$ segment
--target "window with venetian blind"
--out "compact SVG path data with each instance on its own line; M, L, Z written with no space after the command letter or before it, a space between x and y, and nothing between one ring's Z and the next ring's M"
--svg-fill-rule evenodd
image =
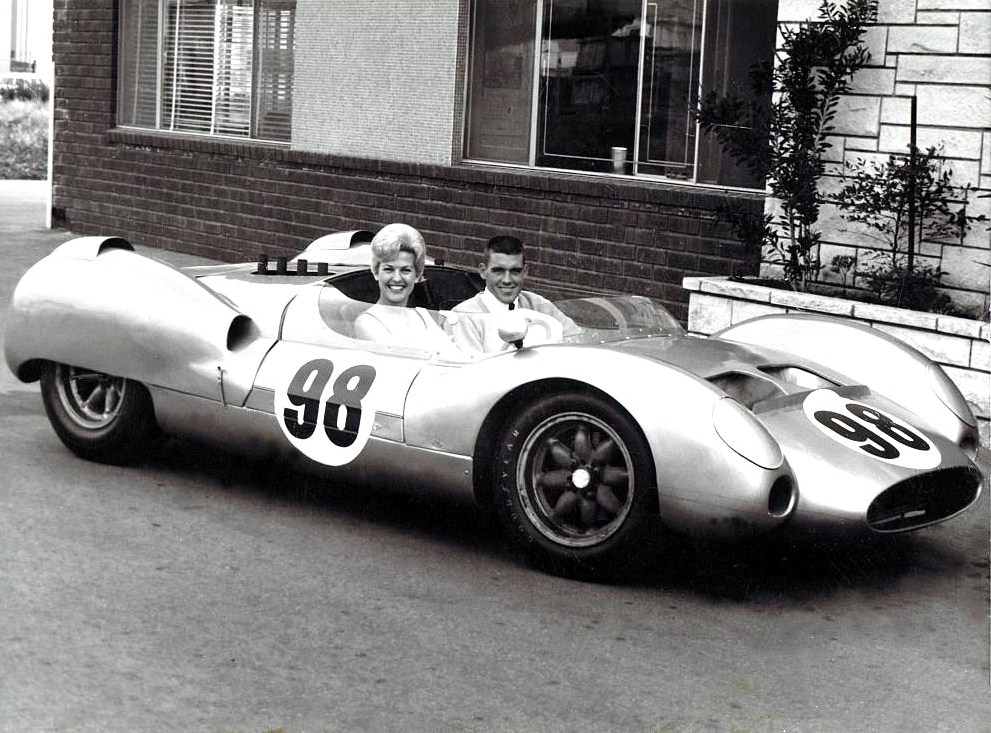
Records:
M121 0L118 124L122 125L185 133L280 141L289 141L291 129L295 0Z

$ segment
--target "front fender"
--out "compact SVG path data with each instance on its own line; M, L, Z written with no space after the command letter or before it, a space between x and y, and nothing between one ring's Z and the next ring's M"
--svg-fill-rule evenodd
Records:
M922 424L961 446L976 446L978 441L977 422L966 400L939 365L917 350L891 335L862 324L832 317L808 314L763 316L739 323L717 333L713 337L790 352L802 358L816 362L848 377L914 414Z
M776 481L792 482L790 468L780 454L772 467L758 465L731 448L716 430L714 414L727 395L684 370L642 357L589 346L551 345L511 352L462 367L427 366L414 381L407 398L404 423L406 443L428 449L471 456L476 463L490 461L493 445L483 445L475 452L480 433L498 439L499 430L481 432L489 416L500 422L524 409L520 399L537 399L550 388L592 389L606 396L627 412L640 427L652 456L662 519L674 529L716 535L733 536L766 532L786 521L795 503L785 511L768 512ZM750 429L774 442L755 419ZM486 489L476 485L476 494Z
M114 237L86 237L68 241L29 269L14 289L4 341L5 360L13 373L24 382L39 378L38 367L45 360L88 368L211 399L222 399L219 369L226 363L231 353L252 340L252 321L193 279L169 265L134 253L127 241Z

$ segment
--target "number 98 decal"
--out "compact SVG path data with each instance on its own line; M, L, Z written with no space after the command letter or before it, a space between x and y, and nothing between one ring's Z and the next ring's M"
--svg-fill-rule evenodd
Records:
M314 359L300 367L284 389L277 389L275 397L275 415L285 435L294 446L311 459L326 465L341 466L355 459L365 447L374 423L375 412L366 399L375 378L375 368L369 365L354 365L335 373L334 363L326 359Z
M809 394L803 404L805 414L821 431L834 440L853 449L859 450L880 460L900 466L917 469L933 468L940 463L941 456L937 447L926 437L909 425L874 407L845 398L831 390L816 390Z

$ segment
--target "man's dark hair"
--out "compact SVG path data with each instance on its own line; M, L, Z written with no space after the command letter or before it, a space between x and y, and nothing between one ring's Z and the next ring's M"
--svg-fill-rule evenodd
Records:
M524 255L524 250L523 243L518 238L508 235L501 235L490 238L486 244L486 261L490 253L496 253L508 255Z

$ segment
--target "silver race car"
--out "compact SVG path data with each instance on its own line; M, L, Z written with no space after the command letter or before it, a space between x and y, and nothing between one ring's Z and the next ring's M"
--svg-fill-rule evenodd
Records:
M545 567L560 573L614 567L629 560L661 525L681 533L732 540L783 531L819 533L898 533L931 525L957 515L976 501L983 478L973 461L979 444L976 420L963 397L940 367L913 349L883 333L835 319L801 315L767 316L736 325L711 338L690 337L656 301L638 296L584 298L555 304L579 327L566 334L555 318L521 309L496 316L453 313L451 308L483 287L475 272L429 263L412 299L452 334L469 319L488 319L510 346L495 354L429 350L357 339L352 324L379 294L368 269L370 232L355 231L322 236L295 259L178 269L138 253L120 237L81 237L65 243L26 272L15 290L5 337L5 360L18 379L40 380L44 407L63 444L85 459L119 463L135 461L161 433L199 440L260 458L284 461L350 485L459 492L495 510L512 542Z

